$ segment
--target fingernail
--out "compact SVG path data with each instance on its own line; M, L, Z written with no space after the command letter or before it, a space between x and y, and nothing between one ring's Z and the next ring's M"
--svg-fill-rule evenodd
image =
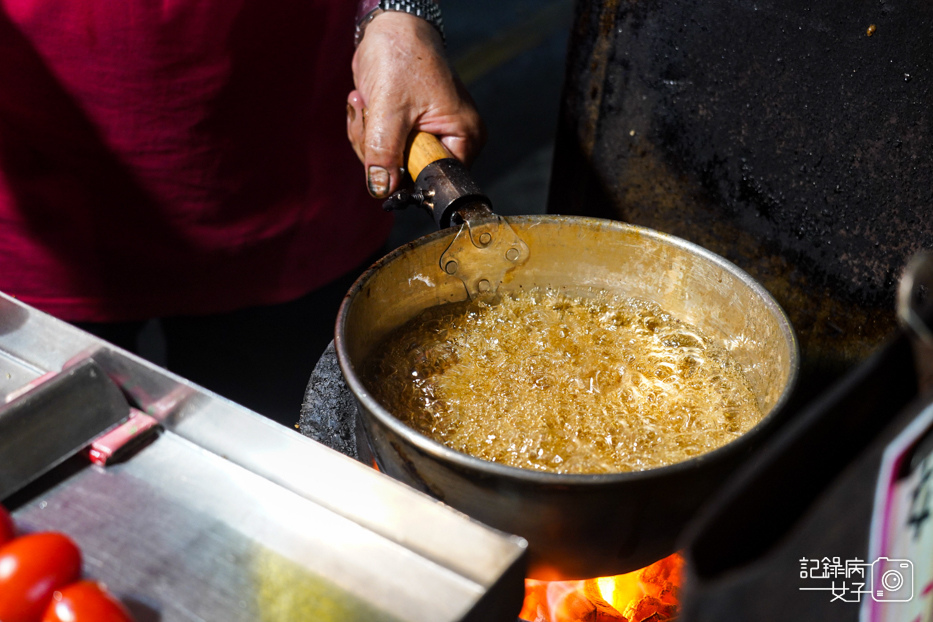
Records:
M355 120L355 108L351 105L353 104L348 103L347 106L347 115L351 123Z
M384 167L374 165L369 167L367 176L368 188L371 195L376 198L384 198L388 195L389 181L389 173Z

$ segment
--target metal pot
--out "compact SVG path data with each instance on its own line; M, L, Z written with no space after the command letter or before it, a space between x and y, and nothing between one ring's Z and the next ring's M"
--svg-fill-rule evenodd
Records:
M755 428L728 445L685 462L640 472L590 475L556 474L520 469L486 461L454 451L408 427L375 401L358 375L364 363L389 333L431 306L465 300L469 286L442 268L458 228L443 229L399 248L373 265L351 288L338 314L335 342L340 369L356 399L363 427L380 470L488 525L526 538L529 543L529 577L543 579L570 579L618 574L637 569L673 552L681 530L721 481L758 446L775 422L776 413L787 398L798 373L798 347L793 330L782 309L758 283L730 262L682 239L619 222L582 217L528 216L507 219L528 249L524 263L504 275L499 291L542 286L577 292L583 288L602 289L653 302L681 320L694 324L741 363L765 417Z

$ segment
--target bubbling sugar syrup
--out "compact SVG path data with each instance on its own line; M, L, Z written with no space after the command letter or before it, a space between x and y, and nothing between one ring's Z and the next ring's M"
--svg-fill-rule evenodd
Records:
M364 367L363 379L371 393L386 409L408 425L451 448L490 461L528 469L565 473L602 473L645 470L679 462L718 448L746 432L763 417L739 366L700 331L662 311L657 305L600 291L577 296L542 288L509 293L490 301L473 301L432 307L390 335Z

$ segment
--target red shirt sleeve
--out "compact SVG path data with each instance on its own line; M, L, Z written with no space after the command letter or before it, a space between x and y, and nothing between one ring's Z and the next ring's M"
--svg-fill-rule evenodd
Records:
M381 247L391 221L366 194L362 168L345 138L345 98L352 86L350 63L356 4L342 0L168 0L164 2L85 0L0 0L0 173L0 290L68 320L113 321L179 314L208 313L293 299L341 275Z

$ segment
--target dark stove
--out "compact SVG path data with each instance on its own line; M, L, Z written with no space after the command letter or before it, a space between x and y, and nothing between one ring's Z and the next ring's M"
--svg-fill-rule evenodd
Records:
M371 464L371 460L366 459L370 453L362 432L358 431L356 405L351 392L345 382L340 370L333 340L319 359L311 375L300 411L299 430L302 434L354 459Z

